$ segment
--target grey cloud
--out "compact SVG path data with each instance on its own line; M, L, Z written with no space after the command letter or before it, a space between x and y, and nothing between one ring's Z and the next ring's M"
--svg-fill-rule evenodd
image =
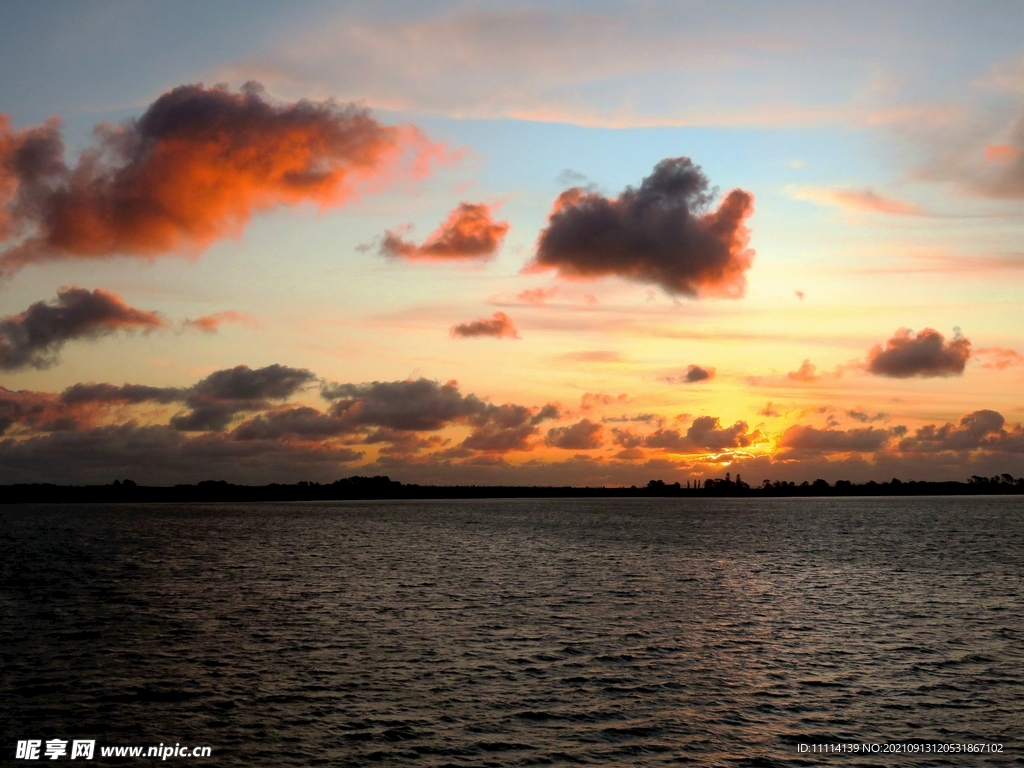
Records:
M348 448L298 445L269 440L237 441L223 435L201 435L192 437L165 426L141 426L128 424L54 433L18 440L0 439L0 476L7 482L55 482L65 484L108 483L115 478L129 477L142 484L162 485L211 479L223 479L231 482L263 485L269 482L296 482L300 480L331 482L352 471L347 465L359 460L365 454Z
M927 327L916 335L910 330L905 328L897 331L884 347L877 345L869 352L866 368L870 373L893 378L928 377L961 375L971 354L971 342L957 333L948 343L942 334Z
M331 413L352 427L365 426L380 426L399 430L422 431L436 431L450 424L486 412L488 405L473 394L462 396L455 381L444 384L422 378L417 380L355 384L325 384L321 391L326 400L336 400Z
M54 364L61 348L69 341L77 339L91 339L125 330L149 331L167 324L157 314L130 307L116 295L100 289L92 290L74 287L59 290L55 302L36 302L23 312L0 320L0 370L15 370L28 367L45 368Z
M1009 452L1024 452L1024 431L1020 424L1013 425L1009 430L1005 429L1005 420L1002 414L992 410L984 409L964 415L958 425L947 423L941 426L927 425L916 430L914 436L903 439L899 445L900 451L910 453L929 453L945 451L969 451L979 449Z
M603 433L604 429L601 424L592 422L588 419L583 419L575 424L567 426L549 429L545 441L548 446L572 450L589 450L599 448L603 443Z
M70 405L93 403L126 404L136 404L147 402L166 404L185 401L189 390L182 388L162 388L143 385L127 384L117 386L107 383L79 383L69 387L62 392L59 399L62 403Z
M244 365L214 372L199 382L190 389L186 402L192 408L189 412L174 416L171 420L171 426L181 431L218 431L227 426L235 415L242 412L261 410L269 406L270 401L286 399L314 381L316 377L311 371L274 364L260 369L252 369Z
M669 294L690 296L715 295L737 298L745 291L745 275L754 254L747 248L748 234L744 221L753 211L753 196L737 188L726 196L717 210L709 211L715 195L700 167L684 156L662 160L637 188L627 187L615 200L573 186L559 196L546 228L540 234L535 258L527 267L528 271L554 269L568 278L595 278L614 276L660 286Z

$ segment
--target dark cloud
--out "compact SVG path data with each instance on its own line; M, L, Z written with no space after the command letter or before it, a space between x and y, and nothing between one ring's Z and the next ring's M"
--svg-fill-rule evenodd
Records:
M0 386L0 435L5 434L12 426L19 425L34 426L47 423L52 423L63 415L56 398L53 394L29 391L14 391Z
M490 336L500 338L520 338L518 331L510 317L501 311L494 313L491 319L485 318L453 326L450 332L453 337L471 337Z
M689 365L684 378L687 383L692 383L711 379L714 375L714 369L706 369L696 365Z
M611 430L614 443L621 446L625 449L636 449L644 445L645 437L631 430L612 427Z
M633 416L624 415L612 417L602 417L602 423L623 423L640 422L644 423L659 422L663 419L654 413L641 413Z
M331 416L311 407L300 406L280 409L258 415L238 425L231 433L234 438L240 440L266 440L288 438L303 440L316 440L335 437L349 431L342 420Z
M888 418L888 414L883 412L878 412L873 415L862 409L851 409L846 411L847 416L863 423L878 421L882 421Z
M805 453L820 454L838 452L875 452L883 449L889 441L891 434L889 430L868 428L846 430L828 429L819 429L812 426L794 425L786 430L779 442L779 447L786 450L784 454Z
M764 408L759 411L759 415L772 418L779 417L781 414L773 407L773 403L769 401Z
M729 427L721 427L719 417L702 416L694 419L685 434L676 429L660 429L644 437L643 447L660 449L668 452L687 453L695 453L705 451L718 451L749 446L756 439L760 437L759 432L748 433L748 424L739 420Z
M5 239L23 238L0 255L0 271L11 273L30 263L52 258L100 258L121 254L149 257L174 251L202 249L218 238L240 233L254 212L308 201L324 208L345 201L367 180L382 178L412 151L414 166L421 167L433 149L415 129L383 126L362 109L306 100L278 106L267 99L259 84L249 83L236 94L221 86L183 85L159 97L142 116L117 126L97 126L95 144L84 151L72 167L65 164L58 122L16 133L5 119L0 124L0 205L5 208L0 233Z
M491 210L486 204L460 203L458 207L450 213L448 219L420 246L403 239L397 231L387 231L380 247L382 255L412 259L452 260L457 259L486 259L495 255L510 227L507 221L494 221Z
M514 451L530 450L533 446L531 440L538 432L538 425L546 420L559 418L559 410L555 405L549 404L538 410L515 404L507 404L500 406L490 406L483 412L471 418L475 430L460 444L462 448L477 451L499 453Z
M601 424L592 422L588 419L584 419L570 426L550 428L544 443L550 446L570 450L588 450L600 448L603 443L603 435L604 429Z
M943 426L929 425L916 430L914 436L903 439L899 444L899 451L910 453L930 453L946 451L970 451L978 449L993 451L1024 452L1024 432L1020 424L1013 425L1010 430L1005 429L1005 419L999 412L985 409L972 412L962 417L958 425L947 423Z
M877 344L869 353L865 368L872 374L895 378L926 377L961 375L971 354L971 342L957 332L948 343L942 334L930 328L925 328L916 335L910 330L905 328L897 331L893 337L887 341L884 348Z
M162 388L143 385L125 384L119 387L108 383L79 383L65 389L60 396L60 402L70 405L85 404L138 404L146 402L165 404L184 401L187 397L189 390L182 388Z
M367 426L380 426L398 430L435 431L455 422L463 421L487 411L489 405L474 395L462 396L454 380L445 384L421 378L417 380L355 384L327 384L321 390L326 399L337 401L332 408L332 413L352 427Z
M749 236L744 222L753 211L753 195L738 188L727 194L716 211L709 210L715 195L700 167L686 157L663 159L638 188L628 187L615 200L574 186L559 195L546 228L540 234L535 258L527 267L528 271L554 269L567 278L594 278L616 276L661 286L668 294L692 296L713 295L737 298L745 292L745 272L751 265L753 252L747 248Z
M92 339L122 330L136 330L149 331L167 324L156 314L128 306L117 295L98 289L91 291L75 287L59 289L55 302L37 302L21 313L0 320L0 370L15 370L28 367L45 368L56 363L58 353L66 342L77 339Z
M129 477L142 484L162 485L211 479L223 479L231 482L264 485L269 482L295 482L302 480L330 482L353 471L347 466L363 457L364 453L345 447L298 444L272 440L235 440L220 434L188 435L165 426L143 426L128 423L73 431L57 432L19 440L9 439L0 440L0 476L7 482L53 482L65 484L108 483L115 478Z
M174 416L170 423L173 428L184 431L218 431L224 429L238 413L261 410L269 407L270 401L287 399L314 381L315 377L311 371L274 364L260 369L253 369L243 365L214 372L196 384L189 390L186 402L192 409L188 412Z

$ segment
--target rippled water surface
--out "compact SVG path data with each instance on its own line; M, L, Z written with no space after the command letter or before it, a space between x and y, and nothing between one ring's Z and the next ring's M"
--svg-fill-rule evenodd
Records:
M754 500L539 500L180 506L52 506L0 508L1 754L12 759L15 739L89 737L106 744L209 744L217 765L461 766L592 765L1011 765L1024 763L1024 498L965 498ZM1002 742L1004 753L985 756L824 756L798 753L800 743L913 740Z

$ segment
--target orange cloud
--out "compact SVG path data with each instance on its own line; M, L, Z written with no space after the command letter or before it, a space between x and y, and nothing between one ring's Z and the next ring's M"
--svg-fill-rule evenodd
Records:
M250 314L230 310L183 321L183 326L196 329L208 333L215 333L223 323L244 323L248 324L253 323L253 319Z
M1009 367L1024 364L1024 356L1014 350L998 347L990 347L977 350L976 356L987 358L988 362L981 364L982 368L1002 370Z
M1010 145L1000 144L1002 145L989 145L985 146L983 153L986 160L990 162L1008 162L1017 157L1020 153L1019 149Z
M797 370L786 373L787 379L803 382L812 382L817 380L818 376L816 372L816 366L810 363L809 359L805 359Z
M0 268L9 273L31 263L54 258L103 258L118 254L151 257L175 251L200 251L219 238L240 234L255 211L308 202L324 207L338 205L355 195L362 187L402 172L423 173L439 152L416 128L384 126L363 109L307 100L281 106L268 101L260 85L250 82L236 94L221 86L183 85L161 96L140 117L117 126L97 126L97 142L82 153L73 167L64 164L59 124L55 119L41 127L13 133L6 121L0 122L0 166L8 169L0 179L0 203L6 204L6 220L0 222L0 236L23 238L0 255Z
M449 214L448 219L420 246L405 240L395 231L387 231L381 245L381 254L411 259L434 259L438 260L490 258L496 253L510 227L508 221L493 221L491 209L485 204L462 203Z
M485 318L466 323L458 324L451 328L451 336L456 337L468 337L491 336L499 338L520 338L518 331L510 317L501 311L494 313L491 319Z

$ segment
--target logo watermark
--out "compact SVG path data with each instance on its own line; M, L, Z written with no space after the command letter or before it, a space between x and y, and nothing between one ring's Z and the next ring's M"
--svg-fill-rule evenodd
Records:
M146 746L102 745L97 749L96 740L70 740L56 738L47 740L37 739L17 740L15 759L24 760L38 760L42 759L57 760L63 758L72 760L79 759L92 760L95 756L118 758L130 757L166 760L170 758L209 758L212 754L212 747L206 746L188 747L176 742L173 746L163 744Z

